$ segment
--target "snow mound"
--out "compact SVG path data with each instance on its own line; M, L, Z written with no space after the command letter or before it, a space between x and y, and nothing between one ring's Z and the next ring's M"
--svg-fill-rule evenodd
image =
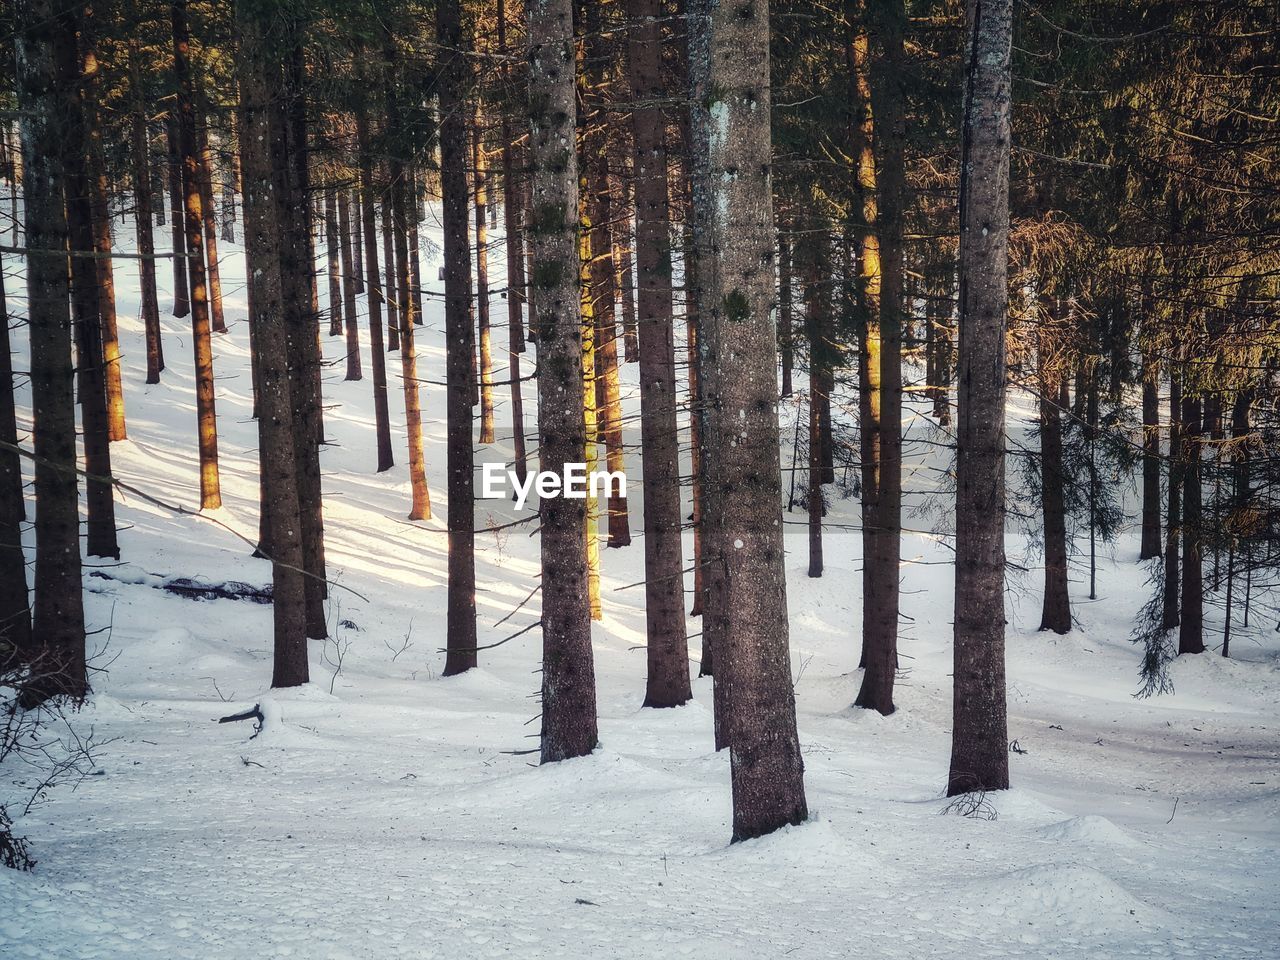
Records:
M1141 844L1110 820L1099 815L1086 815L1072 818L1040 828L1037 832L1039 836L1047 840L1062 842L1073 842L1128 847L1136 847Z
M1041 864L998 875L967 886L959 895L969 908L1010 921L1039 926L1075 926L1096 931L1102 927L1125 928L1166 923L1165 912L1138 899L1105 874L1093 868L1075 864Z

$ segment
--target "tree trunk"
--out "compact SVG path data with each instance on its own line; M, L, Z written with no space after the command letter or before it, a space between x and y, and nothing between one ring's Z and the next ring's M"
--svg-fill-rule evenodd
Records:
M1004 612L1005 424L1004 403L1009 207L1011 0L966 0L966 73L962 136L959 396L958 400L953 725L948 795L1009 788L1004 651Z
M134 190L136 206L135 221L138 251L141 256L139 267L141 294L141 311L146 337L147 367L146 384L159 383L164 364L158 302L152 219L153 197L145 109L140 88L136 93L137 101L131 116L131 138ZM130 43L130 65L133 85L138 88L141 73L140 56L137 40Z
M1179 544L1181 535L1182 517L1181 497L1183 477L1181 427L1181 377L1176 365L1170 370L1170 419L1169 470L1165 554L1165 568L1162 613L1162 626L1166 631L1178 626L1180 618L1179 587Z
M336 209L335 189L329 185L324 192L324 220L329 321L328 335L333 338L342 334L344 324L340 266L340 256L338 244L338 223Z
M489 296L487 215L489 202L488 175L481 131L482 117L478 110L474 115L472 145L475 208L474 208L476 264L476 311L477 315L481 419L479 443L490 444L495 440L494 421L493 371ZM458 124L459 132L465 135L464 125Z
M299 458L295 449L294 412L289 365L290 331L285 308L284 269L295 269L291 247L281 232L291 224L288 119L276 95L283 85L275 37L271 36L275 18L266 16L262 8L243 3L236 6L240 46L238 62L242 118L244 221L246 254L256 268L248 272L254 290L252 319L258 360L259 436L260 468L264 489L270 491L270 509L266 512L272 569L274 640L273 687L290 687L309 680L303 543L298 480Z
M186 0L172 0L171 7L175 78L178 88L177 101L180 155L182 165L185 227L191 294L191 310L196 382L196 397L201 487L201 509L218 509L221 505L218 459L218 444L209 307L206 283L203 238L203 218L198 144L194 108L194 93L190 68Z
M1142 510L1142 526L1140 560L1161 557L1161 476L1159 398L1159 364L1154 358L1144 355L1142 366L1143 467Z
M859 240L858 313L858 394L861 497L862 585L862 646L859 667L866 668L876 629L876 611L882 602L876 591L884 580L875 576L876 539L880 528L879 515L881 443L881 358L880 303L882 282L878 220L878 206L869 58L869 40L866 30L855 27L847 48L848 59L856 121L850 126L851 155L856 158L857 194L861 204L862 230ZM865 5L859 19L865 21Z
M366 290L364 266L363 237L363 205L360 188L356 187L351 190L349 198L350 207L351 241L353 264L353 275L355 292L360 295L364 295Z
M792 313L791 267L792 263L790 242L784 231L780 229L778 239L779 263L778 271L779 276L778 337L781 354L781 385L780 398L791 397L793 390L794 342L794 322Z
M627 59L631 93L637 104L633 111L637 302L640 366L646 610L648 672L645 705L659 707L680 705L691 698L685 618L677 411L665 120L659 104L669 96L661 68L660 0L627 0L629 54Z
M190 311L190 294L186 242L184 205L182 183L182 165L177 107L173 106L166 119L166 137L169 197L170 201L171 247L173 254L173 275L174 297L173 316L177 318L186 317Z
M1203 630L1203 600L1202 543L1204 539L1202 519L1201 468L1202 400L1197 397L1183 397L1181 427L1184 468L1182 484L1183 489L1181 606L1178 641L1178 655L1204 653Z
M366 282L374 401L377 456L377 472L383 472L395 465L390 431L388 392L382 311L384 296L381 273L379 269L377 245L376 200L377 193L374 181L369 128L365 105L362 100L356 114L357 136L360 154L361 189L363 194L361 209L367 272Z
M0 445L0 515L0 672L6 673L29 656L32 642L30 608L24 554L21 539L21 526L25 517L24 490L15 413L14 378L3 270L0 270Z
M227 329L224 316L218 248L218 233L214 213L213 166L209 140L207 109L205 115L196 119L199 156L198 180L201 197L201 207L207 263L206 274L212 333L225 333Z
M387 186L381 193L382 239L385 271L384 300L387 310L387 351L392 352L400 351L399 288L396 273L396 256L394 240L394 219L391 202L390 175L388 171L387 178Z
M113 243L110 218L109 188L103 142L99 84L101 66L97 58L95 18L91 7L86 6L82 18L81 54L85 79L83 90L87 143L88 177L94 250L102 255L93 262L97 275L97 293L103 356L103 366L108 437L110 441L123 440L127 437L122 381L120 349L112 257Z
M346 368L344 380L359 381L362 377L359 337L358 314L356 304L356 268L353 257L351 240L353 224L348 191L344 189L338 192L338 216L342 273L343 299L343 311L345 323Z
M1041 456L1040 475L1044 529L1044 590L1040 630L1066 634L1072 627L1068 582L1068 553L1067 548L1062 429L1058 404L1058 384L1061 374L1053 370L1047 352L1046 337L1041 336L1038 354L1039 372L1038 376ZM1044 300L1045 309L1050 309L1047 296Z
M477 666L474 536L474 451L472 443L473 415L470 399L471 363L475 334L471 319L471 251L468 232L467 136L464 94L472 81L464 54L470 49L470 37L464 38L461 22L461 0L441 0L437 8L437 40L442 49L462 52L452 69L439 74L438 89L440 114L441 184L443 207L447 407L448 541L447 652L444 675L458 674ZM483 244L483 177L477 173L477 239ZM482 315L482 334L487 334L487 306ZM480 288L481 297L488 298L482 272ZM490 394L490 433L493 426Z
M412 520L431 519L431 506L425 471L414 327L417 322L416 303L411 290L411 261L409 248L411 219L416 220L415 201L408 172L394 150L389 163L390 182L389 186L395 248L400 349L411 489L411 508L408 518ZM402 136L404 132L400 107L392 82L396 68L396 53L393 41L388 36L385 48L387 74L386 81L386 108L388 129L392 136Z
M514 147L509 111L503 110L501 114L503 206L506 249L507 300L509 333L508 340L509 365L508 370L511 391L514 458L513 470L522 485L527 477L527 458L520 354L525 351L523 307L525 296L523 225L521 219L520 189L515 179ZM510 83L510 65L507 59L506 19L505 0L498 0L497 24L499 52L502 57L502 74L505 82Z
M905 74L903 45L907 14L903 0L874 4L869 41L873 47L870 70L872 106L876 119L873 151L878 172L876 221L880 258L879 324L880 328L879 382L879 490L876 506L876 529L872 554L863 561L874 584L870 607L864 602L864 652L867 664L855 704L888 715L894 711L893 691L897 662L897 639L899 618L902 490L902 389L901 356L905 308L903 236L906 194L904 149L905 129L903 78ZM830 443L829 417L825 437Z
M777 410L776 335L771 315L774 292L774 234L772 209L769 80L769 7L763 0L711 7L699 0L690 3L691 31L709 30L708 39L697 44L709 53L706 109L710 122L709 202L703 205L713 251L710 281L712 310L700 314L703 339L705 415L704 528L710 532L704 547L708 561L721 566L725 628L714 640L716 697L728 695L726 738L731 750L734 842L759 836L808 818L790 665L781 506L781 479Z
M287 212L292 222L282 227L285 245L282 268L288 337L290 396L294 409L294 451L297 462L299 512L305 575L306 634L313 640L327 637L325 602L328 596L322 489L319 449L323 439L320 332L312 213L302 24L291 22L287 46L281 46L284 63L283 107L287 133L284 180L288 187Z
M61 693L80 700L88 693L80 555L76 437L67 262L62 256L32 254L27 257L28 304L35 467L35 590L32 631L33 645L25 658L34 672L21 693L22 706L33 707ZM18 102L23 111L22 128L26 243L32 251L64 250L69 240L63 197L68 186L66 160L78 103L77 4L69 0L15 0Z
M582 330L579 253L577 244L578 200L575 142L575 62L571 0L529 0L526 7L529 77L531 196L532 284L539 358L539 468L561 474L566 463L584 463L586 446L582 368ZM582 547L587 533L586 501L551 496L540 503L543 637L541 759L543 763L589 754L598 743L586 557Z

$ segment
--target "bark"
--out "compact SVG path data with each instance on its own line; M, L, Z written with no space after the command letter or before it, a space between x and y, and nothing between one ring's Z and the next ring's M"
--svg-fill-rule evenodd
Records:
M396 257L393 226L394 219L391 202L390 174L386 177L388 185L381 193L382 237L385 270L384 301L387 311L387 350L396 352L400 350L399 321L399 289L396 273Z
M20 456L16 448L18 441L14 392L14 375L10 343L8 314L3 271L0 269L0 443L9 446L0 446L0 671L6 672L29 655L32 643L30 602L27 587L25 560L21 539L21 527L25 517L24 490Z
M966 69L962 141L960 293L960 332L956 520L953 727L947 795L1009 788L1004 650L1005 334L1007 319L1007 281L1009 202L1011 0L966 0Z
M531 184L529 233L534 270L531 275L539 357L538 404L540 469L560 473L566 463L584 463L586 444L582 368L582 328L577 220L579 216L575 143L575 65L571 0L530 0L526 5ZM598 743L586 557L582 548L587 532L586 501L555 496L540 502L543 635L541 761L546 763L589 754Z
M374 401L377 456L377 472L383 472L395 465L390 432L388 391L382 310L384 296L382 276L378 263L376 209L377 192L374 179L369 127L365 106L362 101L356 115L357 136L360 153L361 188L363 195L361 209L367 272L366 290L369 313L369 330Z
M328 335L333 338L342 334L344 320L343 313L342 285L338 244L338 225L336 209L335 190L330 186L324 190L324 221L329 321Z
M286 687L305 683L309 678L304 560L298 479L299 458L295 449L294 412L289 365L290 323L286 315L284 270L297 268L282 230L291 223L288 119L275 95L283 84L272 29L274 18L265 16L261 6L237 4L240 48L238 60L242 118L243 183L246 254L252 258L253 324L258 361L259 435L260 471L264 490L270 491L270 509L266 513L272 566L274 645L272 687Z
M29 708L61 693L79 699L88 693L81 577L75 419L67 263L61 256L31 254L27 263L28 303L35 468L35 589L32 630L33 644L24 659L33 664L34 678L22 689L21 702ZM23 154L24 235L31 251L67 249L69 239L63 199L66 177L67 128L78 109L78 74L76 4L68 0L15 0L17 84Z
M1072 624L1068 584L1068 554L1067 549L1062 430L1058 401L1060 373L1053 372L1043 336L1039 348L1039 403L1041 455L1040 478L1044 527L1044 589L1040 630L1064 634L1070 632Z
M514 461L513 468L519 481L523 484L527 476L527 458L520 354L525 351L523 306L525 299L524 242L520 195L521 191L515 179L515 152L509 111L503 110L501 114L503 211L506 240L506 267L507 283L509 380L511 390ZM510 65L507 59L506 16L505 0L498 0L497 21L499 52L502 57L502 73L505 83L510 84Z
M722 568L724 630L714 639L716 697L728 696L726 739L730 747L734 841L749 839L808 818L790 664L780 495L776 335L772 319L775 262L771 183L768 4L762 0L713 7L708 18L703 0L690 4L691 30L708 29L709 201L700 207L710 215L712 309L701 313L705 408L704 527L710 533L704 546L709 562Z
M213 364L209 306L206 283L203 237L203 215L193 86L190 67L186 0L172 0L171 7L175 79L178 86L177 108L178 112L179 152L183 173L184 219L190 283L192 328L196 381L196 399L202 509L215 509L221 506Z
M778 240L779 260L779 286L778 337L781 354L781 385L780 398L790 397L793 391L794 341L793 328L791 278L791 252L790 241L780 229Z
M411 180L403 162L393 150L389 165L389 188L395 246L399 336L411 489L411 507L408 518L412 520L431 519L430 497L426 479L415 344L416 303L411 292L410 220L417 220ZM396 53L393 42L387 37L385 51L387 71L386 110L388 129L393 136L404 134L399 104L390 80L395 74Z
M214 214L213 167L209 138L207 109L204 116L197 118L198 151L198 179L201 198L201 207L205 246L207 280L211 327L213 333L225 333L227 329L225 322L220 274L220 261L218 251L218 231Z
M1180 618L1179 587L1179 548L1182 520L1182 507L1181 498L1183 478L1181 427L1181 379L1176 367L1170 372L1170 422L1169 469L1165 554L1165 568L1162 609L1162 627L1167 630L1178 626Z
M881 360L880 303L882 286L874 138L869 57L869 39L865 29L855 29L847 48L855 116L849 130L852 157L856 160L857 194L861 206L862 231L859 237L858 332L859 426L861 497L862 582L863 594L861 667L867 667L870 642L876 631L875 612L881 602L876 591L883 581L876 578L873 559L877 554L877 537L880 527L879 515L881 440ZM865 19L865 5L859 4L859 22Z
M343 311L345 322L346 370L344 380L357 382L363 378L360 353L358 315L356 304L356 268L351 245L352 221L348 190L338 191L338 225L341 239L340 243L343 295Z
M494 416L493 371L488 272L488 248L487 217L489 201L489 182L481 129L482 118L477 110L474 118L472 142L475 206L474 210L476 265L476 310L478 334L479 381L481 416L479 443L486 444L494 443ZM459 122L457 130L465 135L463 125Z
M113 267L110 255L113 247L110 218L109 191L102 133L99 81L100 66L97 55L95 18L91 7L85 6L82 18L81 54L84 74L84 120L86 124L89 189L94 251L103 255L93 262L97 276L97 293L102 343L108 437L110 441L124 440L127 435L121 371L121 361Z
M419 185L416 168L410 164L405 167L406 177L403 189L406 221L408 225L408 244L411 282L410 293L413 300L412 324L423 325L421 267L419 225L420 217Z
M472 82L465 55L459 57L452 69L439 74L438 89L440 113L441 185L443 204L447 409L448 538L447 651L444 675L458 674L477 666L477 640L475 590L473 413L470 400L471 364L475 333L471 318L471 260L468 230L467 139L464 93ZM443 50L467 51L471 40L462 33L460 0L441 0L437 8L437 40ZM477 235L483 238L483 174L477 174ZM487 334L487 304L482 313L482 335ZM487 292L482 279L479 292L487 300ZM491 394L489 428L492 433ZM473 156L479 159L478 145Z
M824 389L823 374L828 318L818 289L825 279L820 273L821 259L814 256L808 283L808 306L806 320L810 351L807 456L807 483L808 543L809 547L808 576L814 578L822 577L824 566L822 535L822 520L824 508L821 467L821 399Z
M327 590L322 484L319 450L323 437L319 311L312 226L309 140L304 87L305 75L301 23L287 20L288 28L283 45L284 75L282 106L286 135L281 182L287 185L287 225L282 225L284 248L281 255L288 342L290 397L294 411L293 422L300 523L305 575L304 580L307 637L320 640L328 636L325 609Z
M1157 361L1149 356L1144 356L1142 370L1143 467L1142 508L1142 526L1140 559L1144 560L1161 557L1161 515L1159 385L1159 366Z
M366 290L364 266L363 237L363 203L361 197L361 192L358 187L352 189L349 198L350 207L351 241L353 264L353 273L355 292L360 295L364 295Z
M1202 543L1204 539L1202 520L1201 464L1202 402L1198 396L1183 396L1181 424L1183 469L1182 486L1183 505L1182 520L1182 576L1178 647L1178 654L1196 654L1204 652L1203 629L1203 598Z
M902 0L874 4L870 25L872 109L875 115L874 157L878 172L876 221L880 258L879 324L880 328L879 382L879 488L875 512L876 530L871 554L863 558L872 586L870 605L864 599L864 651L866 666L856 704L887 715L894 712L893 691L897 662L897 639L899 618L902 491L902 388L901 359L905 307L903 237L906 195L904 148L905 137L904 42L907 14ZM830 443L829 413L824 438Z
M691 698L685 618L676 386L665 119L658 104L669 96L661 67L660 0L627 0L629 50L628 65L631 94L638 105L633 111L636 270L638 281L637 313L639 330L647 646L649 670L645 706L678 706Z
M130 67L134 85L137 90L137 101L131 116L132 173L136 207L135 222L138 250L141 257L139 268L141 292L141 312L145 330L147 361L146 384L157 384L164 368L163 351L159 314L152 220L153 201L151 168L145 111L140 85L141 70L138 43L134 40L130 45Z
M93 134L95 111L93 88L97 67L91 40L78 51L80 88L76 104L67 119L63 141L67 221L69 235L72 314L75 326L77 385L80 400L85 466L90 478L86 480L87 522L86 552L91 556L119 558L111 483L110 425L104 345L105 293L97 258L80 254L109 253L109 223L104 225L97 215L106 212L97 206ZM81 43L90 35L90 16L79 16ZM108 249L101 250L102 237L98 227L105 227Z
M190 312L190 293L186 242L184 205L182 183L182 165L178 116L176 106L171 108L166 120L166 132L168 183L170 204L171 243L173 270L174 299L173 316L179 318L186 317Z

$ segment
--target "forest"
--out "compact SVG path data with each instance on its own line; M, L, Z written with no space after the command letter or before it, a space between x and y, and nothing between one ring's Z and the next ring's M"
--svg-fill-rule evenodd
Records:
M4 0L0 32L0 956L20 958L545 957L1265 958L1280 944L1280 134L1280 7L1258 0Z

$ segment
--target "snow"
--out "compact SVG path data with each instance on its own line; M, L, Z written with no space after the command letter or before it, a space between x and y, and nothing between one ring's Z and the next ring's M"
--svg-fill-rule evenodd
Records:
M1037 633L1040 572L1023 537L1009 534L1010 556L1028 569L1011 577L1009 596L1009 735L1027 752L1010 755L1013 790L988 798L994 820L944 814L950 715L951 552L922 516L903 540L903 670L893 717L856 710L860 561L856 500L836 500L828 517L825 576L809 580L803 511L786 516L792 654L811 823L730 847L729 760L712 749L711 681L694 680L695 701L681 709L644 710L643 590L622 588L643 578L639 484L630 485L635 544L602 553L605 620L593 627L602 745L592 757L536 767L538 631L481 654L480 670L441 679L445 590L444 389L423 387L424 428L435 519L412 524L401 409L392 383L396 469L374 475L371 382L344 383L340 362L326 368L325 504L333 639L313 643L310 686L271 692L270 607L249 602L188 600L156 588L173 576L267 584L270 569L225 528L126 496L118 503L123 562L86 564L95 694L78 719L100 739L99 775L58 792L20 823L41 863L31 875L0 870L0 956L7 958L446 958L518 957L1239 958L1275 956L1280 924L1275 896L1280 832L1280 652L1269 622L1233 636L1234 661L1211 654L1174 663L1175 695L1136 701L1138 652L1126 638L1148 589L1130 530L1104 561L1096 603L1074 588L1078 629L1064 638ZM117 262L129 439L111 447L116 475L168 501L198 507L190 327L168 316L168 264L159 267L167 368L159 385L145 386L135 263ZM250 408L242 248L221 243L229 333L215 338L223 497L220 522L253 538L257 523L256 432ZM493 643L537 619L537 600L497 625L530 592L538 567L537 539L518 526L477 537L479 644ZM418 337L421 370L443 371L443 316L432 295ZM936 483L936 451L908 445L908 482L916 494ZM477 460L510 460L507 393L498 389L499 442ZM518 517L507 502L479 502L479 522L496 525ZM19 260L5 259L12 311L25 310ZM267 723L214 723L258 703ZM1010 429L1026 430L1033 407L1014 396ZM639 409L634 366L623 371L628 414ZM341 360L342 338L324 338L327 359ZM691 660L699 656L698 621L690 620ZM22 327L14 331L19 369L27 347ZM31 417L25 386L19 399L23 430ZM132 223L116 227L120 243L131 246ZM916 414L907 436L932 429ZM500 244L490 269L503 276ZM529 425L537 399L526 389Z

